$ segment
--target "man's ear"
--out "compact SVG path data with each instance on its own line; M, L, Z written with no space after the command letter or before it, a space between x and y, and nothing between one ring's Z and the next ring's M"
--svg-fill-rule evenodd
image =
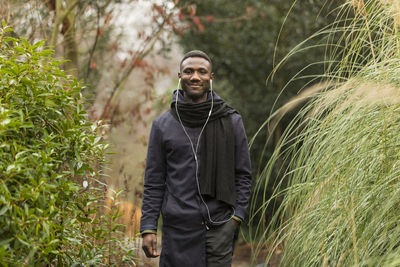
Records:
M210 78L210 79L214 79L214 73L211 73Z
M181 76L181 73L179 71L178 73L178 77L180 80Z

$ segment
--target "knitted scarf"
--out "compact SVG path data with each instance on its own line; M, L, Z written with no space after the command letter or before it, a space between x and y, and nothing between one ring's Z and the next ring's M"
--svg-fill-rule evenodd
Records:
M233 125L230 115L238 112L229 106L221 99L214 99L212 113L203 133L201 144L200 173L199 181L200 185L200 191L202 195L208 195L235 207L236 201L235 178L235 141ZM203 103L178 102L178 112L184 126L194 128L199 127L203 127L207 119L211 106L211 100L209 99ZM170 112L179 122L175 107L176 102L172 100Z

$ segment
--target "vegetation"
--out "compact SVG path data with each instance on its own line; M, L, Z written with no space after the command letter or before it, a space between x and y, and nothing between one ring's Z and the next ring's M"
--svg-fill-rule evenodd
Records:
M166 68L153 63L148 57L166 49L170 46L169 39L176 22L174 18L175 11L173 1L163 1L159 4L151 1L138 2L125 0L34 0L30 1L18 0L7 0L0 3L0 18L4 18L8 24L14 28L17 35L22 36L29 42L33 42L44 39L47 45L55 49L54 58L61 57L66 59L60 66L65 72L72 75L79 80L82 79L86 84L82 91L86 99L84 107L90 111L94 101L93 96L102 95L100 103L97 103L97 110L91 115L92 119L110 121L110 128L127 120L141 121L141 116L136 115L137 110L145 109L143 103L135 103L129 111L120 110L120 96L122 91L132 88L129 80L135 72L143 72L146 76L145 82L146 88L135 88L146 96L145 102L151 102L155 76L168 72ZM152 18L144 20L138 28L132 28L132 18L121 19L126 9L134 12L147 10L144 16Z
M12 30L4 24L0 31L0 262L1 266L50 265L85 266L118 265L124 262L133 263L133 250L118 237L121 226L114 222L119 215L115 200L111 202L114 208L108 213L98 213L104 202L103 192L97 166L102 163L105 146L96 134L97 126L88 122L86 112L82 109L81 84L58 68L61 62L53 59L52 50L42 49L43 41L31 45L23 38L10 37Z
M265 128L258 131L264 120L280 106L296 95L303 89L319 82L324 69L323 64L325 53L325 40L317 38L313 39L308 43L313 49L296 49L305 37L334 22L337 14L336 7L344 1L301 1L300 5L291 0L245 1L201 1L179 1L181 5L192 3L181 10L184 19L190 25L180 38L180 42L185 50L198 49L207 51L213 60L213 69L215 73L215 89L227 102L238 110L242 116L249 139L256 135L250 151L252 163L254 180L260 175L268 159L272 156L274 148L278 143L277 139L268 139L270 132ZM265 187L265 197L262 193L251 196L257 203L261 203L264 197L268 198L272 195L275 183L279 182L280 174L275 169L270 175ZM252 223L257 224L259 220L268 220L274 213L274 205L268 205L268 211L263 214L258 213ZM291 116L287 116L281 120L282 132L296 113ZM290 59L278 64L292 49L297 50ZM273 199L277 206L280 199ZM268 75L274 72L273 76Z
M399 125L400 91L398 15L394 1L362 1L349 1L342 6L339 16L330 30L324 29L313 37L339 41L329 44L329 58L326 62L327 73L324 74L330 85L305 106L288 128L258 181L256 191L265 192L265 183L276 168L284 176L275 186L273 197L269 199L265 196L262 206L254 201L252 205L253 216L266 213L268 206L273 204L273 199L282 198L283 202L270 222L258 224L256 232L265 238L265 242L256 249L257 252L263 244L271 250L266 262L278 248L283 250L280 266L398 266L399 260L400 228L398 222L400 218L398 193L399 187ZM351 20L347 15L351 13L355 14Z
M0 266L76 265L83 266L115 266L134 265L136 251L123 231L125 226L117 222L122 210L129 221L134 217L127 209L137 211L136 204L120 208L121 191L115 192L106 184L101 168L106 147L96 133L101 129L99 123L91 123L85 110L93 104L81 95L95 94L98 110L91 115L94 120L107 120L111 123L107 131L101 127L102 138L113 133L109 129L126 123L129 127L129 141L136 130L147 125L145 120L151 116L154 84L159 74L170 73L169 68L158 66L152 56L159 52L168 55L171 42L171 33L175 32L184 50L202 49L211 55L216 76L215 90L242 113L249 138L258 132L252 147L252 160L256 178L250 220L252 238L258 242L254 253L268 247L267 263L274 253L282 250L281 266L398 266L400 262L399 162L400 58L400 8L398 0L359 0L323 1L263 0L232 1L190 0L149 2L150 18L144 29L133 32L118 28L117 18L122 10L141 7L138 1L18 0L1 3L0 15L16 28L15 33L3 24L0 34ZM293 122L275 109L308 86L323 82L312 98L307 98L301 110L292 110ZM136 156L123 148L127 161L117 163L115 184L124 186L131 197L140 198L141 191L132 187L131 169L126 168ZM268 130L259 127L269 114L273 114L264 124L273 130L281 119L286 130L278 141L268 137ZM135 87L138 93L134 101L121 104L122 90ZM132 76L133 70L142 72L143 77ZM63 55L68 61L58 61L53 58ZM55 51L46 49L43 45L54 45ZM123 39L129 35L135 35L136 39ZM87 85L77 82L76 78L82 79Z
M160 81L171 75L169 69L171 65L164 57L172 45L171 34L176 21L176 12L173 1L85 0L5 0L0 2L0 14L15 31L15 36L23 36L30 44L42 39L55 50L53 58L66 58L58 67L79 80L84 84L81 91L84 98L80 103L87 112L90 121L102 121L106 126L99 131L103 139L111 148L106 156L107 166L101 164L103 182L107 184L105 196L112 195L112 190L125 189L119 197L122 202L118 204L125 215L117 220L127 225L125 230L131 237L138 229L138 221L131 218L140 216L140 206L143 187L143 177L146 142L152 116L154 111L154 92Z
M217 1L207 0L203 1L180 1L182 17L190 25L180 38L180 42L185 50L200 49L208 52L213 61L213 69L215 73L215 90L222 96L234 107L240 112L244 119L245 127L249 137L253 136L265 119L274 109L274 105L279 106L295 95L303 88L318 81L317 77L323 73L321 65L309 65L324 60L324 46L317 47L321 42L316 38L312 40L315 49L304 50L298 53L275 73L274 79L266 83L268 74L272 72L275 66L284 56L307 36L321 28L333 22L336 12L327 12L336 7L342 1L329 1L334 3L325 4L325 1L301 1L301 5L293 5L293 0L243 1L231 1L227 0ZM251 151L253 166L256 174L268 158L272 154L273 146L268 147L267 151L263 150L267 136L266 131L262 131L258 137ZM300 77L292 78L302 70ZM286 17L289 11L290 15Z

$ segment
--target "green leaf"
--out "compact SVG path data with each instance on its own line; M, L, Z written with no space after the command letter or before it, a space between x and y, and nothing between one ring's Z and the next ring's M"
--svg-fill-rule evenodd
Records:
M43 221L42 224L42 226L46 234L47 237L50 233L50 231L49 224L45 221Z
M6 239L0 240L0 247L4 246L8 246L9 243L13 240L15 239L13 238L8 238L10 239Z
M44 45L44 40L40 41L39 41L34 44L31 48L33 50L38 49L36 48L42 47L43 43Z
M77 220L81 222L91 222L92 220L92 219L84 217L77 217Z
M5 206L7 205L3 206L0 210L0 216L4 215L9 209L9 206Z
M25 246L29 247L33 246L21 238L17 235L16 237L18 241L24 245Z
M25 48L29 48L30 46L29 42L25 39L26 38L21 37L22 43Z
M18 39L11 37L6 37L2 40L4 40L4 42L17 42L18 40Z
M17 53L18 52L22 54L26 52L25 51L22 47L16 46L18 47L14 47L14 49Z

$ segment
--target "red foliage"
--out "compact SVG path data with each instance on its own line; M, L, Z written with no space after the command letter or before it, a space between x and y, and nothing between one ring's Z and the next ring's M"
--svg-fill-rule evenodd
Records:
M147 115L151 112L151 108L147 108L142 112L146 115Z
M134 65L139 67L143 67L142 68L147 66L148 64L147 65L146 61L139 59L134 59Z
M155 4L154 3L152 8L157 11L159 15L163 15L165 12L165 11L162 6Z
M208 23L212 23L214 20L214 16L210 15L208 15L205 19Z
M181 21L185 19L185 16L183 12L181 10L178 15L178 19L181 20Z
M201 31L201 33L204 32L204 25L203 25L198 17L193 17L193 18L194 25L195 23L198 29L200 33Z
M253 12L253 7L249 6L247 7L246 8L246 13L250 14L251 13Z
M266 13L264 12L261 13L261 17L264 21L266 18Z

